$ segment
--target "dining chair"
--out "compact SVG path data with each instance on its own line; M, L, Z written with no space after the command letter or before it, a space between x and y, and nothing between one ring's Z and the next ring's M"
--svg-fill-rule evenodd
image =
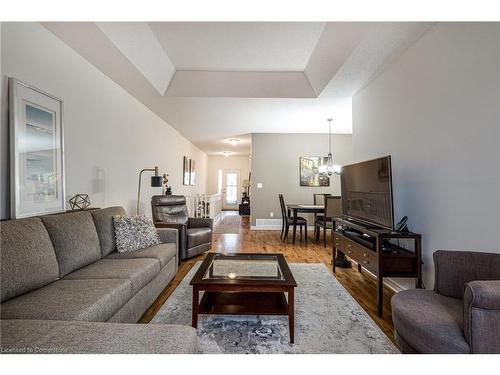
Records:
M293 217L288 215L284 201L283 195L279 193L279 198L282 216L282 228L280 238L282 242L286 241L288 234L290 226L293 226ZM305 237L305 241L307 244L307 222L305 218L297 216L297 224L300 229L300 237L302 241L302 227L304 227Z
M324 214L321 220L316 220L315 227L316 241L320 240L319 239L320 229L323 229L323 243L326 248L326 233L328 229L333 230L333 218L341 215L341 197L329 195L330 196L325 196L324 205L325 207Z
M331 196L331 194L327 193L314 193L313 196L313 204L316 205L324 205L325 197L327 196ZM314 213L314 224L318 220L323 220L323 213ZM315 224L314 228L314 235L316 238L318 228Z

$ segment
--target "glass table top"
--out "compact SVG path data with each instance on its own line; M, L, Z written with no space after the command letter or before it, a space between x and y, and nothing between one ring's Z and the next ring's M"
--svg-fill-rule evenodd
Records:
M278 261L278 257L264 254L259 255L255 254L239 254L236 256L232 255L216 254L203 276L203 280L217 279L219 280L224 279L228 280L232 279L249 280L285 280Z

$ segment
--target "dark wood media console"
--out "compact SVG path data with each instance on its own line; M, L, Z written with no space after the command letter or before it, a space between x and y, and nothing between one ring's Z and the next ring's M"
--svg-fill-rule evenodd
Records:
M404 277L415 278L415 284L417 288L422 288L421 264L421 235L409 232L396 232L341 218L334 218L333 243L333 272L335 272L335 260L337 256L337 252L341 252L358 264L358 270L365 268L377 277L377 311L379 316L383 316L383 277ZM392 240L414 240L414 252L394 244Z

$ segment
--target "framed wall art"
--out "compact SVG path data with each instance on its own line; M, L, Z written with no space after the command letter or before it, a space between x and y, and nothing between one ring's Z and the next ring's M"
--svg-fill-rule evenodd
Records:
M189 185L190 181L190 165L189 160L186 155L183 158L183 185Z
M195 179L196 175L195 166L195 160L191 159L190 160L190 175L189 184L193 186L194 184L195 186Z
M299 157L300 173L300 186L315 187L330 187L330 177L326 174L320 173L320 166L327 164L327 157Z
M10 156L11 202L11 218L20 218L65 211L64 150L63 123L63 101L36 88L11 77L9 81Z

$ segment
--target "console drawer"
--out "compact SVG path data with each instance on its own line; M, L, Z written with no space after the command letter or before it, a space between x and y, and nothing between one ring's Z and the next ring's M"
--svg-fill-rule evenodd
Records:
M359 247L359 245L352 241L346 239L345 254L346 255L357 262L360 259L361 255L361 251Z
M376 253L349 239L344 238L345 244L345 254L350 258L363 267L375 273L378 268L378 261Z
M361 266L366 268L374 272L378 269L378 262L377 255L373 251L364 249L362 252L362 257L360 260L359 264L361 264Z
M346 251L345 247L346 240L340 235L336 233L334 233L333 244L334 242L334 247L338 250L345 252Z

